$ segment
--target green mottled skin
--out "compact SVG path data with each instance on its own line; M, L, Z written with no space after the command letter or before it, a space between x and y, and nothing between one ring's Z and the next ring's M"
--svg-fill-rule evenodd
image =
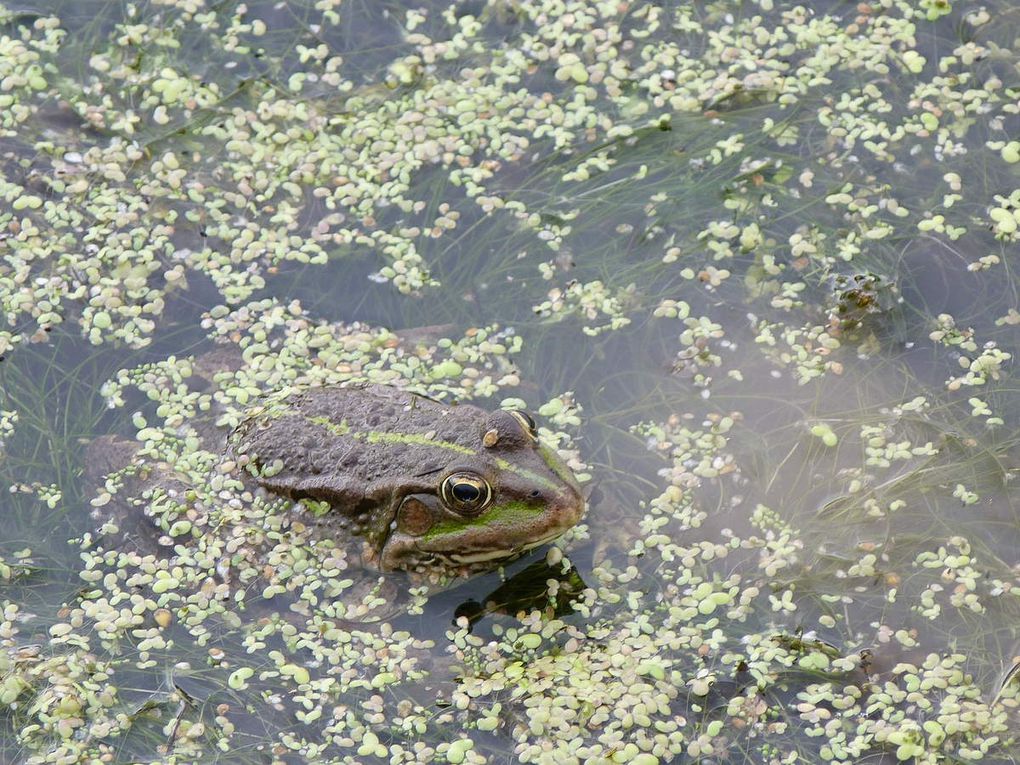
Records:
M341 535L365 539L364 562L384 570L401 569L448 575L466 574L498 565L530 548L554 538L578 521L584 508L579 489L568 468L551 449L539 444L527 425L508 411L488 412L472 405L447 405L419 395L380 385L309 388L254 412L231 436L232 449L264 489L294 499L329 503L324 518ZM466 474L491 490L489 503L476 509L458 508L440 488L448 477L455 484Z
M452 519L438 523L422 535L424 539L433 540L468 530L473 527L479 528L495 524L508 523L514 525L520 525L542 514L545 510L541 504L521 502L509 502L504 504L495 506L483 517L473 519L469 518Z

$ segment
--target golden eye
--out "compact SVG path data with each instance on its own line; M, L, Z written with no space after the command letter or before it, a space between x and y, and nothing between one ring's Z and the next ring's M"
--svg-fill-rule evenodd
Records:
M482 478L476 474L470 473L454 473L446 478L441 485L441 499L446 506L458 513L466 515L474 515L479 513L488 505L492 498L492 490L489 484Z
M521 425L527 434L533 439L537 440L537 427L535 422L529 414L522 410L511 410L510 413Z

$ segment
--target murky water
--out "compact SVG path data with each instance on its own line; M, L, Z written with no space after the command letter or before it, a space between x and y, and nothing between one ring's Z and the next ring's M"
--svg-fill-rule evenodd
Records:
M1015 8L922 2L797 7L776 3L247 3L170 0L143 4L55 3L29 11L0 4L0 298L0 479L10 490L0 502L0 762L717 762L1014 761L1016 701L1018 546L1015 358L1020 309L1015 271L1020 174ZM523 401L585 481L590 507L580 528L504 569L425 594L400 574L381 578L382 618L356 619L363 584L300 531L282 529L217 476L218 445L252 401L287 384L322 384L364 377L420 387L448 400ZM196 524L155 556L105 524L133 491L139 515L160 502L130 476L103 485L92 446L112 433L147 445L135 466L171 466L185 500L159 517ZM252 542L248 560L214 541L225 529Z

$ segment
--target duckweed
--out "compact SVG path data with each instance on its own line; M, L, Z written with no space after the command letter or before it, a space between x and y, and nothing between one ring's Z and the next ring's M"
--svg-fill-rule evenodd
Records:
M766 0L743 6L569 1L358 9L330 0L281 6L163 0L104 9L91 24L62 7L43 14L0 6L0 298L0 463L12 499L74 517L76 477L38 470L55 445L93 438L50 415L54 385L31 407L20 386L49 348L58 367L71 344L113 364L67 362L65 378L99 374L101 399L138 447L126 465L109 465L68 530L76 557L62 564L77 588L52 608L31 592L51 567L22 530L0 546L0 734L26 763L257 755L278 762L663 763L683 759L852 762L875 756L920 762L1009 759L1015 752L1016 683L994 680L1009 665L1019 590L1012 542L1014 302L1011 264L1020 221L1010 8L893 0L823 10ZM253 406L282 407L294 387L359 380L406 387L446 400L498 399L538 411L541 440L595 487L588 517L545 554L549 575L526 609L474 618L446 612L436 582L413 582L397 604L389 580L357 571L348 548L320 530L328 509L253 493L216 440ZM574 565L584 582L561 609L562 575ZM350 48L369 27L383 37Z

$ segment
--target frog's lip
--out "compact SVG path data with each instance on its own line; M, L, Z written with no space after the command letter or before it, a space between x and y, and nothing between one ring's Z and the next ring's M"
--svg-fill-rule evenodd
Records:
M469 564L485 562L506 558L513 558L521 555L526 552L551 542L560 537L564 531L560 530L541 538L513 548L504 548L480 551L472 553L447 553L442 556L457 564Z
M522 551L528 551L551 542L560 537L565 531L564 529L560 529L549 534L537 540L525 544L519 548Z
M466 553L449 553L438 556L458 565L467 564L481 563L515 557L518 553L512 550L491 550L468 554Z

